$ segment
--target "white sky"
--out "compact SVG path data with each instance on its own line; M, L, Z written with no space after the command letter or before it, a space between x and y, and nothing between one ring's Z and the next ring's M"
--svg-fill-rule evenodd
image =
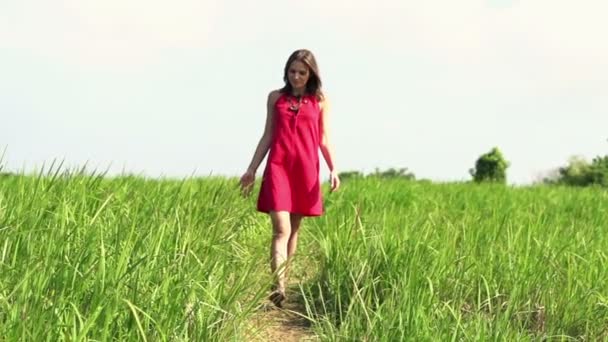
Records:
M72 0L40 1L0 1L0 150L7 148L3 163L9 171L34 170L54 159L63 160L71 168L88 163L92 169L110 169L110 174L125 171L151 176L240 175L248 165L264 126L266 93L282 86L283 63L294 49L307 48L316 53L326 91L332 103L331 134L339 169L369 172L375 168L408 167L418 177L441 181L470 179L468 172L478 156L498 145L512 165L508 171L510 182L529 183L548 170L565 164L572 154L590 158L608 153L608 20L608 2L597 0L566 1L562 0L515 1L511 0L423 1L383 0L236 1ZM322 176L328 175L323 163Z

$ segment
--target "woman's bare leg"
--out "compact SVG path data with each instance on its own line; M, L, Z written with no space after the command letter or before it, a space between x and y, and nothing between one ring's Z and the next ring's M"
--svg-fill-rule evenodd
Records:
M270 216L273 228L273 234L271 246L271 269L277 278L277 290L284 294L285 288L285 269L288 256L288 244L290 240L291 232L291 224L289 211L277 211L275 212L270 212Z
M290 217L291 232L288 243L288 258L291 259L295 252L297 247L298 235L299 230L303 216L296 214L291 214Z
M288 260L285 271L285 277L287 280L289 273L291 266L292 259L295 253L297 247L298 235L299 230L303 216L296 214L290 214L291 233L288 242L287 248L287 252Z

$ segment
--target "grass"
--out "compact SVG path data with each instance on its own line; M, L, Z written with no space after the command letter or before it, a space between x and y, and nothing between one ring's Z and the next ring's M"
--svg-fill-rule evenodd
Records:
M512 188L491 185L449 184L434 185L409 182L364 180L353 182L345 186L342 196L330 204L336 214L327 216L314 227L313 232L321 251L320 274L306 288L309 313L318 320L317 333L329 340L353 339L370 340L569 340L576 339L599 340L608 338L608 239L604 230L608 227L605 211L608 206L608 194L600 189L581 189L542 187Z
M241 324L252 311L263 294L263 286L252 286L251 279L261 281L257 251L246 245L259 238L253 233L265 228L252 218L251 211L244 205L232 205L238 198L238 193L224 191L233 185L226 180L155 181L132 177L106 179L102 176L58 175L36 177L16 176L4 178L0 183L0 335L10 340L78 340L89 338L98 340L138 338L144 340L226 340L238 335Z
M531 187L515 188L489 185L420 183L395 180L362 179L345 182L340 192L326 196L326 216L304 221L297 267L310 274L301 285L301 300L312 323L312 330L321 340L600 340L608 338L608 240L606 236L608 196L605 190L590 188ZM271 278L267 264L270 233L267 216L254 212L254 197L241 199L234 179L216 178L173 180L126 176L116 177L52 169L37 175L0 175L0 335L7 340L243 340L252 333L249 324L267 293Z

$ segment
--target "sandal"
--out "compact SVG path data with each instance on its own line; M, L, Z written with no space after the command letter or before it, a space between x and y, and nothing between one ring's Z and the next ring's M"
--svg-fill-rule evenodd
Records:
M274 303L274 305L280 308L282 308L282 303L286 298L285 293L282 291L278 290L274 290L269 296L269 300Z

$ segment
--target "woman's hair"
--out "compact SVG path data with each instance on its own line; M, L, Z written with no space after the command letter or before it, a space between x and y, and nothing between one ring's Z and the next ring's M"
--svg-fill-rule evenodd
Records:
M284 87L280 89L280 93L291 93L293 89L288 79L288 74L289 68L294 61L298 61L304 63L309 69L309 78L306 85L305 93L316 96L318 100L323 100L323 93L321 89L322 83L319 75L319 71L315 57L311 51L305 49L301 49L293 52L289 57L285 65L283 79L285 83Z

